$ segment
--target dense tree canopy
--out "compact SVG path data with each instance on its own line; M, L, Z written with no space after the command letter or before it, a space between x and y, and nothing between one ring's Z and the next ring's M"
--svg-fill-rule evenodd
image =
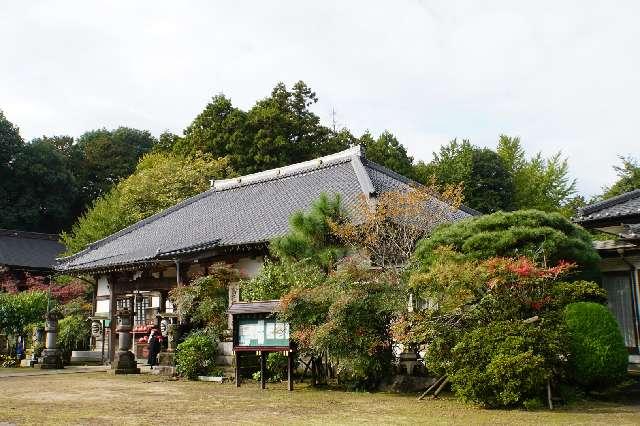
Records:
M54 233L69 229L80 213L98 196L109 190L116 182L132 173L139 158L152 149L156 141L148 132L122 127L115 130L104 129L87 132L76 141L71 136L42 136L24 144L17 128L0 113L0 228L5 228Z
M584 276L592 277L597 276L599 257L592 245L589 233L582 228L574 224L558 213L548 213L532 210L511 212L501 212L443 225L428 238L420 242L416 250L416 258L420 263L427 264L432 263L437 248L448 246L470 259L485 259L497 256L525 256L547 265L555 265L561 261L575 262Z
M419 164L416 169L416 178L425 183L432 175L442 185L463 183L464 187L464 204L484 213L490 213L501 210L511 210L514 191L512 177L499 156L491 150L474 146L467 139L460 142L454 139L448 144L441 147L438 153L434 153L434 158L428 165Z
M84 206L105 193L121 179L130 175L135 169L139 159L146 153L151 151L157 141L149 132L125 127L121 127L114 130L100 129L87 132L78 138L77 145L82 153L83 166L79 180L82 202Z
M353 143L353 137L347 132L333 130L320 124L320 118L309 108L318 101L316 95L304 82L299 81L289 90L282 82L276 85L269 96L259 101L249 110L245 111L233 106L231 100L223 95L216 96L184 131L184 137L174 139L173 151L180 154L192 154L198 151L211 154L215 157L227 156L232 167L240 174L247 174L303 161L345 149Z
M385 130L376 140L368 131L360 137L359 142L365 150L366 158L386 167L406 177L413 177L413 158L407 154L406 149L391 132Z
M56 232L72 225L74 217L70 215L77 195L77 188L75 179L65 157L51 144L44 142L28 143L19 151L15 157L11 179L2 184L8 196L8 202L0 207L2 211L0 219L0 227L15 229L23 229L33 231Z
M8 167L14 158L15 154L17 153L24 143L19 133L19 129L6 118L2 110L0 110L0 172L4 167Z
M103 128L86 132L76 139L69 136L43 136L25 144L17 129L0 111L0 209L0 226L49 232L68 231L72 223L101 196L105 195L121 180L132 174L138 161L147 152L174 153L178 158L206 154L216 158L226 157L231 168L241 175L307 160L361 144L368 158L400 174L426 184L434 177L439 185L464 183L464 204L485 213L531 208L547 211L559 211L569 216L585 201L575 196L575 181L569 178L567 159L558 154L546 159L540 153L527 157L518 138L501 136L496 150L478 147L465 140L454 140L439 149L431 162L414 161L397 137L387 130L376 136L368 132L356 138L347 128L323 125L313 109L318 100L315 92L301 80L290 87L277 83L270 94L246 110L236 107L229 98L222 94L215 96L185 129L182 136L165 131L156 139L147 131L123 127L111 130ZM620 181L607 190L606 197L637 187L638 164L632 158L626 158L618 169ZM38 158L37 163L51 169L53 173L41 182L39 168L15 161L23 150L22 158ZM31 202L44 194L66 194L58 206L54 205L58 196L52 195L35 204ZM15 193L24 193L29 203L15 201ZM25 183L16 184L18 173ZM40 183L40 188L31 188L35 181Z

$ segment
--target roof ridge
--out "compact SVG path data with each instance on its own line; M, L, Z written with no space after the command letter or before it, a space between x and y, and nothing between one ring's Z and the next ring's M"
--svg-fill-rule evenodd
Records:
M219 189L221 190L238 187L253 183L257 183L271 180L290 175L294 175L308 170L312 170L318 168L326 163L332 164L345 162L352 157L363 157L362 147L359 144L342 151L313 159L263 171L243 176L217 180L212 180L212 189Z
M51 234L28 231L15 230L5 229L0 229L0 236L18 237L23 238L35 239L57 241L59 240L59 236L55 234Z
M602 201L600 201L584 207L580 211L581 215L588 215L598 211L629 200L640 197L640 188L639 188L610 198Z

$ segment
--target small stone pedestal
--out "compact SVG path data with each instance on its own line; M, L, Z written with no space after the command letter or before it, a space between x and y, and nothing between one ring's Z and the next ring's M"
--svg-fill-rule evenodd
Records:
M167 375L173 376L176 372L175 365L175 346L177 330L177 324L172 323L166 319L165 317L161 323L161 332L164 338L167 339L167 350L158 354L158 374Z
M46 314L45 323L45 334L46 332L45 348L42 352L42 356L39 363L39 367L42 369L63 369L63 363L60 351L57 348L57 336L59 315L55 313L50 312Z
M399 355L399 367L406 369L407 375L411 376L415 367L419 364L419 357L416 351L411 349L407 349Z
M137 363L134 354L130 351L132 340L131 329L132 331L132 313L126 308L117 312L117 321L116 332L118 333L119 341L118 349L116 352L114 361L111 366L111 369L114 374L139 374L141 370L137 367Z

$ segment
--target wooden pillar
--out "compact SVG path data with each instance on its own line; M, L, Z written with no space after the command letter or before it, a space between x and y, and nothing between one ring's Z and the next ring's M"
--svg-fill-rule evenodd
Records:
M168 291L166 290L160 290L159 293L160 294L159 301L160 306L159 307L159 313L163 313L162 314L166 312L166 304L168 297Z
M176 270L176 283L177 287L179 287L183 286L184 282L184 274L182 265L179 260L175 260ZM177 313L178 322L179 324L183 324L184 322L184 317L183 319L182 314L177 307L178 306L174 306L174 313ZM177 308L177 312L176 311Z
M240 387L241 380L240 377L240 364L241 352L237 351L235 353L235 381L236 387Z
M261 389L265 389L266 387L266 370L265 366L266 362L266 354L263 350L260 353L260 381Z
M293 353L290 349L287 354L287 363L288 385L288 389L289 391L293 391Z
M114 361L116 348L118 344L118 340L116 330L115 332L116 327L117 297L117 286L116 279L117 279L115 274L109 274L108 277L109 294L110 308L110 313L109 318L110 322L109 331L109 360L111 364Z

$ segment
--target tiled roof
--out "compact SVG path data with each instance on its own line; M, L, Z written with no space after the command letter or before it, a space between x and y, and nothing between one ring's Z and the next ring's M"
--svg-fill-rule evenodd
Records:
M227 312L230 314L240 314L263 313L275 313L280 311L280 300L269 300L267 301L243 302L236 302L232 304L229 308Z
M589 205L581 209L573 220L578 223L585 223L621 219L636 216L640 216L640 188L621 195L599 202Z
M0 265L34 269L48 269L54 267L56 257L64 251L64 246L57 241L58 237L54 235L20 231L0 229Z
M294 212L308 209L321 193L339 194L348 213L354 212L361 196L368 196L394 189L407 188L410 181L381 166L364 159L358 147L340 153L294 165L242 177L214 182L212 189L182 202L160 213L148 218L91 245L83 251L73 256L62 259L58 269L70 271L96 270L178 257L182 254L215 248L238 247L267 242L276 237L286 234L289 228L289 218ZM458 210L451 219L464 218L474 213L469 210Z

